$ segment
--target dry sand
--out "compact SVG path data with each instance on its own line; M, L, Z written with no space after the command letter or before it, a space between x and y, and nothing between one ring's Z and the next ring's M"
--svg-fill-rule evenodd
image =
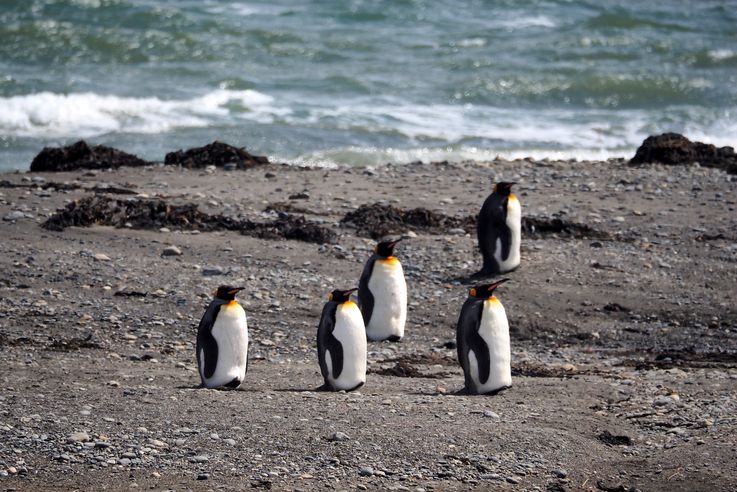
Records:
M737 177L698 167L629 167L622 162L499 161L322 170L271 165L245 171L198 171L159 166L92 173L6 174L0 193L0 356L0 486L5 490L84 489L127 489L424 490L737 490L737 307ZM556 216L591 226L614 239L572 238L562 234L523 239L522 266L498 292L511 321L514 388L493 397L454 395L464 382L452 345L456 320L468 287L457 280L480 267L474 235L459 228L429 233L417 229L398 249L409 287L407 338L400 343L369 343L369 381L356 393L314 392L321 382L315 350L315 332L322 305L330 289L354 287L374 242L338 222L349 211L378 201L404 208L422 207L459 217L475 214L490 190L489 179L516 181L524 215ZM203 211L264 221L277 216L264 208L284 201L337 233L336 245L260 239L228 231L200 232L100 227L46 231L39 224L71 200L92 194L84 189L111 183L171 203L198 203ZM252 340L248 378L239 391L200 390L194 355L196 328L213 288L226 283L247 287L240 297L247 312ZM71 182L70 190L41 189L51 182ZM122 291L147 293L146 297L113 295ZM171 244L183 254L161 256ZM309 198L288 199L305 190Z

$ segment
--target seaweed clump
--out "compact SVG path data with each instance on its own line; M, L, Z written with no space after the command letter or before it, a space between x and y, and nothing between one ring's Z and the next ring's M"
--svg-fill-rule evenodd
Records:
M275 220L267 222L258 222L219 215L210 215L199 210L197 204L188 203L177 205L158 199L137 199L121 200L99 195L85 197L71 203L44 222L43 227L50 230L60 231L70 226L87 227L94 225L103 225L117 227L128 227L138 229L158 229L164 227L176 228L184 230L197 230L205 232L220 230L238 231L242 234L267 239L289 239L321 244L334 242L336 237L334 231L300 216L282 214Z

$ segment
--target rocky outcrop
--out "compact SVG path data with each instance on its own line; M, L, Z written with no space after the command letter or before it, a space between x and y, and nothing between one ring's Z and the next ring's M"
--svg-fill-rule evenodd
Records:
M71 145L63 147L45 147L33 160L30 168L31 172L52 172L71 171L81 169L94 169L117 168L123 166L145 166L153 163L117 149L101 145L92 146L81 140Z
M186 151L180 150L166 154L165 159L165 164L170 165L180 165L186 168L202 168L211 165L219 167L230 167L240 169L245 169L270 163L266 156L255 156L249 153L243 148L236 147L217 141L203 147L193 148Z
M702 166L720 168L731 174L737 174L737 155L732 147L718 147L700 142L693 142L681 134L673 133L667 133L648 137L637 150L635 155L629 163L633 165L651 163L659 163L669 165L688 165L697 162Z

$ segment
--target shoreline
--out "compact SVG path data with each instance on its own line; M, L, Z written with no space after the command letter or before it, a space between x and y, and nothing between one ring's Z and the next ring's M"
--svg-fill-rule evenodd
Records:
M4 180L33 187L0 188L0 219L19 211L23 217L2 221L0 348L7 365L0 408L0 467L9 474L2 481L17 489L92 488L102 480L123 479L109 488L145 487L185 489L271 487L279 490L335 488L415 490L522 489L597 490L621 486L653 490L737 488L733 455L737 401L737 309L734 305L737 252L737 178L720 170L693 166L629 166L621 162L501 161L493 162L431 163L324 170L270 164L241 171L164 166L56 173L2 173ZM498 294L510 317L514 387L494 397L455 396L463 377L449 345L466 288L456 277L475 271L480 261L473 234L461 227L410 228L411 238L397 249L410 288L407 336L400 344L370 343L368 383L357 393L316 393L321 383L313 344L321 307L329 290L355 282L375 240L340 220L363 205L377 203L407 209L422 207L455 219L474 215L489 191L490 177L515 179L524 216L560 217L610 234L610 239L554 233L536 238L523 236L522 265ZM110 184L133 191L135 195L103 194L115 198L197 204L199 211L264 222L286 213L320 224L337 234L333 244L263 239L233 231L95 226L49 231L38 226L59 208ZM214 284L244 282L243 301L252 338L251 367L242 391L199 390L193 346L196 326ZM79 183L80 189L42 188L33 176L52 182ZM182 255L161 256L167 246L176 246ZM113 294L124 291L147 293L146 298ZM330 439L336 431L346 434L349 440Z

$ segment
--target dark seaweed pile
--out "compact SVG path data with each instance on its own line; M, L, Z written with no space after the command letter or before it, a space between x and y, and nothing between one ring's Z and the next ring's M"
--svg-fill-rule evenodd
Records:
M196 204L189 203L177 205L154 199L139 199L121 200L99 195L85 197L71 203L65 208L48 219L42 226L47 229L59 231L70 226L87 227L93 225L102 225L140 229L158 229L162 227L170 227L187 230L213 231L218 230L227 230L238 231L243 234L266 239L290 239L321 244L335 242L335 233L323 226L307 220L303 217L284 214L274 221L259 223L248 220L239 220L221 215L211 215L201 212Z

